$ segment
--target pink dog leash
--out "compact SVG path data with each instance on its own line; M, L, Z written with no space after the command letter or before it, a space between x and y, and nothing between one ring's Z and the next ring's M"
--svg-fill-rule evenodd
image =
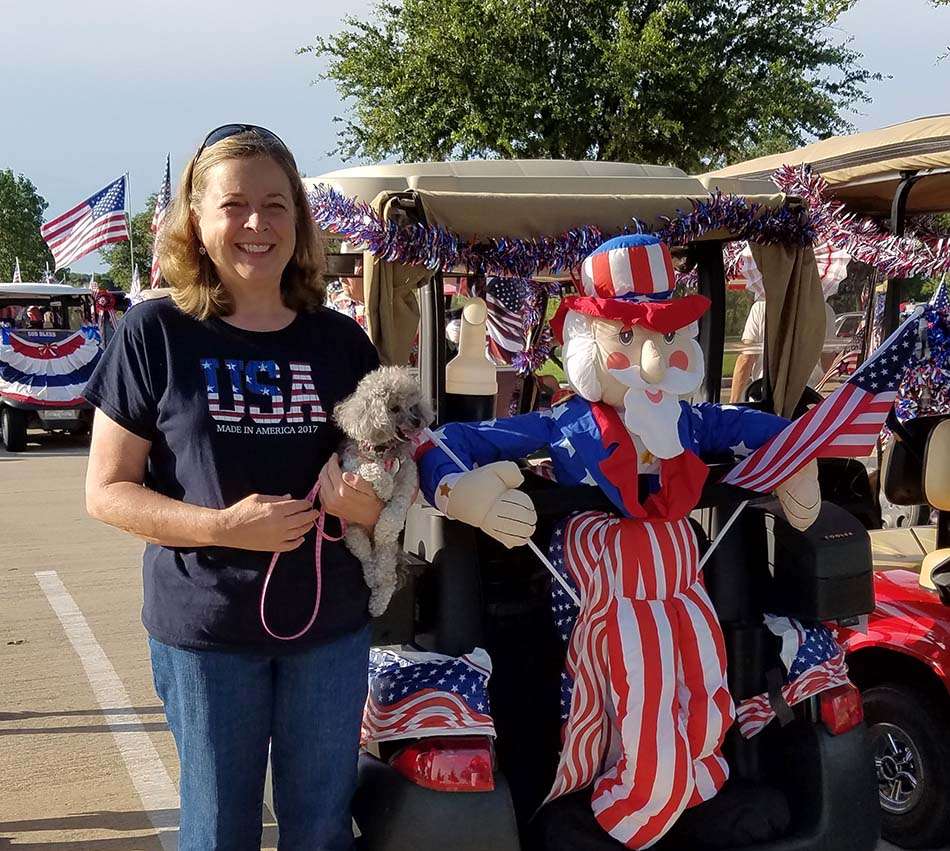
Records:
M267 634L273 638L286 641L297 639L305 634L315 622L320 607L322 587L322 542L325 540L333 542L341 540L346 530L346 524L344 520L340 520L342 531L339 537L330 536L325 531L326 510L321 506L316 523L315 558L314 556L316 586L313 612L307 624L297 633L288 636L276 634L268 625L265 613L265 604L268 587L281 553L274 552L267 571L261 593L260 604L260 617L262 625ZM306 497L307 501L313 504L319 492L319 480L313 487Z

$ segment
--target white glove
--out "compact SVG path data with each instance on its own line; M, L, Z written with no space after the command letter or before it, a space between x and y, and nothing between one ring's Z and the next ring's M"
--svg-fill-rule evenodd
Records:
M812 460L796 474L777 487L774 492L782 507L788 522L799 531L803 531L812 525L819 513L821 504L821 495L818 480L818 466L816 460Z
M447 476L440 485L438 503L447 516L477 527L509 548L526 544L535 530L537 515L530 497L515 488L523 482L523 475L515 463L502 460L456 476Z

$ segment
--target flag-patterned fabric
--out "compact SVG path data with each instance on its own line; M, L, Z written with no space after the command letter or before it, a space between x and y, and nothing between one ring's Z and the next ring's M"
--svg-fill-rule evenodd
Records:
M152 233L157 236L160 227L171 201L170 158L170 154L167 154L164 176L161 188L157 196L153 217L150 227ZM157 254L153 246L152 260L150 272L150 286L154 288L159 286L161 281L161 271L158 264Z
M12 279L12 283L22 283L22 278L18 256L15 260L15 266Z
M527 284L520 278L495 278L487 280L485 298L487 309L487 328L489 353L496 362L510 364L516 354L524 350L526 343L522 317L522 313L528 293Z
M4 396L19 401L52 407L77 405L82 401L82 393L101 356L101 335L94 326L85 326L80 331L15 330L2 326L0 330L0 391Z
M938 310L945 312L950 312L950 292L946 280L942 280L938 285L930 302L930 306Z
M633 297L662 298L670 296L674 287L674 275L671 256L667 246L660 242L612 247L614 241L610 241L585 259L581 266L580 288L582 295L601 298Z
M459 659L435 653L409 652L373 648L370 653L369 676L369 690L362 723L361 742L364 746L370 742L452 735L496 735L488 698L488 682L491 672L490 657L479 647Z
M821 624L807 626L791 619L766 616L766 623L772 632L782 638L787 672L780 696L791 707L826 690L849 684L845 653L828 628ZM743 738L751 738L767 726L776 716L769 693L764 693L740 702L737 711L737 722ZM790 643L794 646L789 660L787 649Z
M623 520L598 512L587 512L571 518L553 536L550 559L581 594L581 611L556 591L552 593L555 621L562 638L569 634L565 676L562 680L562 718L566 714L559 765L548 801L593 784L592 807L597 821L610 835L630 848L648 848L668 831L685 809L713 797L728 777L728 766L719 749L735 714L726 683L724 642L716 615L698 574L698 542L688 521Z
M923 306L915 311L849 379L824 400L735 467L725 478L725 482L755 491L768 492L792 476L813 459L821 457L861 457L870 453L878 439L886 418L897 396L897 389L907 369L920 360L922 331L920 321L924 310Z
M124 175L74 207L43 225L40 230L54 257L55 269L63 268L105 245L129 240L129 228L125 210L126 202L126 178Z

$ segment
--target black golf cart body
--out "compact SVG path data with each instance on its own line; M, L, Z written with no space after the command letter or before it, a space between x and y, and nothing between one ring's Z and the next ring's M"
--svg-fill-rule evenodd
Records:
M92 407L81 397L82 387L104 344L94 322L93 294L91 290L57 283L25 283L0 284L0 323L3 327L4 340L0 353L0 440L9 452L26 449L27 428L82 433L91 427ZM49 376L49 386L31 385L32 378L43 375L53 362L65 364L50 369L63 375ZM80 342L82 350L70 364L58 359L67 348L74 349ZM23 312L31 306L46 319L31 326Z
M922 467L927 441L938 420L950 417L950 410L933 410L920 420L909 420L881 455L874 495L884 522L869 524L877 603L868 631L845 636L852 676L865 695L881 790L884 837L905 847L930 847L950 840L950 658L945 637L950 634L950 610L942 605L929 570L921 570L925 557L950 545L946 511L942 515L942 529L929 523L933 507L926 501L922 484ZM909 217L950 211L950 114L927 117L849 136L831 138L797 150L733 165L706 177L768 177L779 165L807 163L825 178L834 197L852 213L879 218L896 237L905 235ZM906 291L905 279L870 277L865 326L873 322L874 291L884 291L884 307L876 338L885 339L898 325ZM889 770L896 758L905 779L895 793L895 774ZM865 334L864 358L872 334Z
M497 731L494 791L448 794L414 784L394 769L387 759L402 742L362 754L354 813L364 847L373 851L467 849L618 849L623 847L597 827L584 800L556 802L535 815L552 782L559 746L559 678L564 656L550 614L548 575L526 548L508 551L472 528L450 520L426 504L412 507L405 532L405 550L423 569L398 592L385 616L376 622L376 645L403 645L458 656L477 646L487 649L494 663L489 694ZM463 235L532 237L590 224L615 233L634 216L650 222L707 197L707 186L675 168L621 164L505 161L369 167L338 172L314 180L375 205L395 221L439 224ZM728 533L703 571L727 640L730 690L737 701L768 690L767 675L776 668L775 643L762 621L763 612L850 623L873 607L866 531L844 510L826 503L815 534L800 536L775 517L766 501L756 501ZM747 847L762 851L870 851L879 833L876 788L863 724L835 736L822 724L817 699L799 703L785 726L775 723L749 741L730 731L726 751L734 779L775 789L788 802L792 823L782 836ZM426 275L416 295L419 312L418 376L441 421L501 415L507 406L490 399L480 409L446 393L443 269ZM734 237L720 231L688 247L698 272L699 291L711 299L712 309L701 322L699 338L706 358L707 376L697 398L719 402L723 344L724 275L721 240ZM524 489L532 495L540 519L535 541L545 550L553 524L577 510L609 508L595 487L564 488L533 474L527 464ZM365 255L364 283L371 336L383 352L394 350L393 327L381 314L380 303L393 307L380 283L398 286L405 270ZM711 484L694 519L702 541L709 542L746 493ZM794 203L761 181L725 181L724 191L739 193L770 208ZM800 577L779 569L770 574L769 547L810 553ZM518 410L532 410L539 386L528 378L519 386ZM703 844L676 838L675 831L655 847L691 851ZM840 470L833 463L822 475L830 483ZM834 542L848 541L847 559Z

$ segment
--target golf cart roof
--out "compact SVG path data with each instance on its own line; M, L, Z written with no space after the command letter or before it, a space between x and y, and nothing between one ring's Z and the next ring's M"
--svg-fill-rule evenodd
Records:
M924 178L917 183L907 199L906 213L944 212L950 205L950 113L926 117L852 135L829 138L789 152L748 160L704 175L702 179L712 186L739 178L767 178L782 165L809 164L826 179L835 195L856 211L870 213L888 213L903 172L916 172Z
M657 225L662 218L690 208L692 200L707 200L710 184L675 167L624 163L556 160L477 160L460 162L435 162L363 166L334 171L305 181L310 186L325 184L348 196L371 204L385 193L390 196L402 193L421 204L427 224L442 226L468 239L514 236L526 238L558 234L583 225L593 225L605 232L618 232L636 218ZM724 193L736 193L774 210L787 201L769 180L735 179L715 181ZM709 239L725 236L710 232Z
M36 282L24 282L22 283L0 283L0 296L4 295L28 298L34 296L46 297L67 296L88 296L92 294L91 289L70 286L65 284L55 284Z

